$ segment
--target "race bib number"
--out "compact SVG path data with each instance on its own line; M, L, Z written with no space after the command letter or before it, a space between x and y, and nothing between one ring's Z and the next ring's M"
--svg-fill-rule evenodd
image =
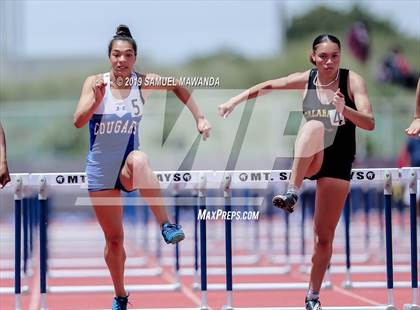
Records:
M345 119L343 115L335 110L330 110L328 111L329 113L330 121L332 126L341 126L345 124Z

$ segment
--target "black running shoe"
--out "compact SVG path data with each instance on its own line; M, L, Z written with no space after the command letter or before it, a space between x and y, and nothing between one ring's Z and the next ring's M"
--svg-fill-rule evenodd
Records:
M127 304L129 304L128 299L129 296L128 295L124 297L114 297L112 306L112 310L127 310Z
M318 298L317 299L311 300L305 299L306 310L322 310L321 304Z
M275 207L282 209L290 213L291 213L295 210L295 206L298 199L297 195L293 193L287 193L284 195L278 195L273 197L272 202Z

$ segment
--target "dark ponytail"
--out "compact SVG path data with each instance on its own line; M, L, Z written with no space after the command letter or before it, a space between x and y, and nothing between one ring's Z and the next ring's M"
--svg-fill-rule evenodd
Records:
M135 54L137 57L137 45L131 34L130 30L129 30L128 26L124 25L119 25L116 30L115 34L109 43L108 48L108 56L110 56L110 55L114 41L121 40L122 40L129 42L132 46Z
M312 46L312 51L315 52L316 48L317 45L324 42L331 42L336 43L340 50L341 50L341 45L340 41L336 36L328 34L320 34L322 35L318 35L314 40ZM315 65L315 63L312 59L311 54L309 58L309 59L311 63Z

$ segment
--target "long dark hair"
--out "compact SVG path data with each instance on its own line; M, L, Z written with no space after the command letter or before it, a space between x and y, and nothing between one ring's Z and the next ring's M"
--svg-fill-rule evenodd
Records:
M124 25L119 25L116 30L115 34L109 43L108 48L108 56L110 56L110 55L114 41L121 40L122 40L129 42L132 46L135 54L137 57L137 46L136 42L133 38L129 29L128 26Z

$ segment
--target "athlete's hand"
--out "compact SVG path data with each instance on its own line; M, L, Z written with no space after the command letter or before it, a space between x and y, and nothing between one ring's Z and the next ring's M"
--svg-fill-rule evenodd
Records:
M407 135L415 137L416 136L420 136L420 120L419 118L415 118L410 125L409 128L405 129L405 131Z
M10 183L10 177L8 169L7 162L0 162L0 188L3 188L9 181Z
M200 117L197 122L197 127L198 131L202 134L204 142L205 141L206 141L210 135L210 130L211 132L212 127L209 121L204 117Z
M235 106L230 100L218 106L218 112L221 117L226 118L231 114L235 107Z
M344 113L343 112L345 105L345 99L344 95L340 92L340 89L338 89L335 93L332 102L333 103L335 107L337 112L342 113Z
M94 94L95 98L95 102L97 103L101 102L105 94L105 88L107 84L107 83L104 82L103 79L97 79L94 85L93 87L92 85L92 90Z

